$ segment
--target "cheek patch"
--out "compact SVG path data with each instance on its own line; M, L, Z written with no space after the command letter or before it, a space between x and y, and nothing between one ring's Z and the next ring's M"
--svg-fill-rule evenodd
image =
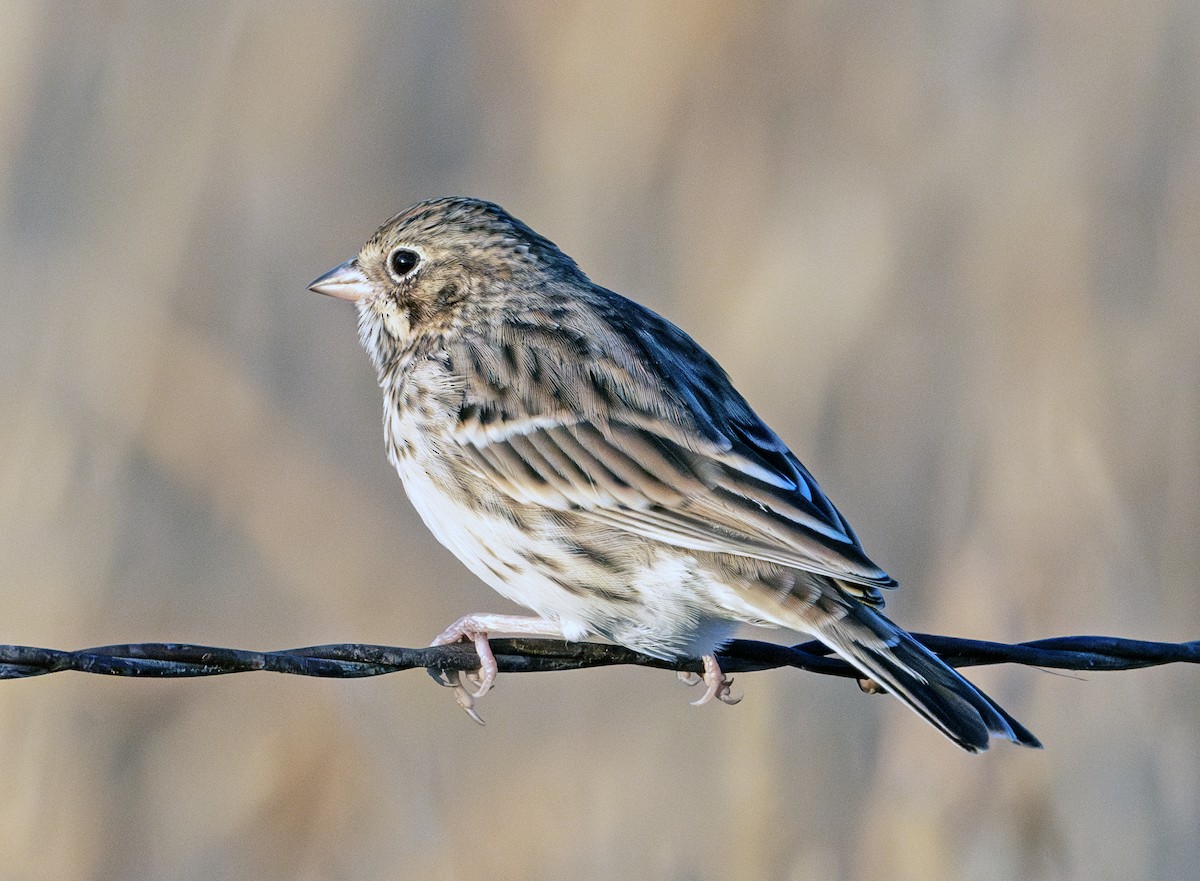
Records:
M386 331L395 339L404 340L409 334L411 325L406 311L399 308L394 301L386 300L381 303L378 309Z

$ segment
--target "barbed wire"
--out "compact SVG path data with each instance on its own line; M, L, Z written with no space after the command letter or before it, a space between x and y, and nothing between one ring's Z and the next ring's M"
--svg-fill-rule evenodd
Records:
M425 648L408 648L361 644L338 644L265 652L213 647L182 643L138 643L67 651L15 645L0 645L0 679L19 679L70 670L88 673L136 677L193 677L259 671L332 678L359 678L422 668L441 680L440 673L475 670L480 664L473 646L467 643ZM1095 671L1127 670L1175 663L1200 663L1200 640L1180 643L1152 642L1102 636L1059 637L1012 644L916 633L914 637L954 668L1009 663L1051 669ZM614 645L544 639L491 639L500 672L548 672L617 665L634 665L679 671L703 672L699 659L660 660ZM790 646L750 640L734 640L718 655L722 669L732 673L791 667L819 674L861 679L862 674L816 641Z

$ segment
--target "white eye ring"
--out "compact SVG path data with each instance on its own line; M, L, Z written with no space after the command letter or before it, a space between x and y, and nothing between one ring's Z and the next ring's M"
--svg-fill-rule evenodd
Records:
M389 254L386 263L387 269L392 278L398 282L409 276L419 267L423 260L421 253L410 247L398 247Z

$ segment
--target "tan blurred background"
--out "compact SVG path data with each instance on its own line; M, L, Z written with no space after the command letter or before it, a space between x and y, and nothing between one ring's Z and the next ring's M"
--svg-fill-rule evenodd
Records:
M905 584L888 608L908 628L1007 641L1087 632L1182 641L1200 636L1196 575L1200 558L1200 5L1192 0L1117 2L736 3L534 2L515 4L7 3L0 20L0 642L74 648L121 641L182 640L263 650L346 640L418 646L466 611L510 611L425 533L383 457L378 393L347 305L306 292L307 281L348 256L389 215L417 199L458 192L497 200L573 254L594 279L666 313L706 345L854 522L871 555ZM788 671L738 677L741 706L693 709L673 675L631 668L503 679L477 728L420 672L351 683L264 675L166 683L64 675L0 685L0 879L823 879L1200 879L1200 672L1187 667L1082 677L1003 667L973 676L1046 741L1043 754L999 746L984 758L965 756L893 701L863 696L849 684Z

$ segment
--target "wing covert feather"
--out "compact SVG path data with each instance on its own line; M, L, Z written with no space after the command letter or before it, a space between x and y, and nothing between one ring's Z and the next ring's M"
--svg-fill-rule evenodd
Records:
M826 520L798 488L788 492L741 469L737 457L713 451L705 455L633 427L616 422L602 427L580 422L552 427L530 424L527 434L509 427L501 440L461 439L472 460L496 486L519 502L541 504L557 510L573 510L622 529L690 549L747 556L872 586L891 586L891 579L865 557L852 533L843 532L840 522Z
M469 459L494 484L517 501L574 511L630 532L691 549L753 557L871 587L892 587L896 583L867 557L853 531L802 464L741 397L718 364L681 330L638 304L607 292L603 304L578 305L571 321L557 317L551 327L525 319L521 337L503 343L524 356L508 358L514 376L481 370L489 340L479 336L458 363L469 367L458 427L454 437Z

